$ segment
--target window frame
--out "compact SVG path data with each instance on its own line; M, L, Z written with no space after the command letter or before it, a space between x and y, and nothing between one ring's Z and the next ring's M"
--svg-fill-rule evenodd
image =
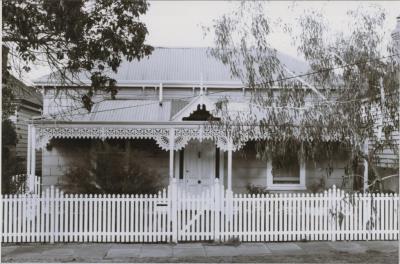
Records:
M273 191L275 190L279 191L294 190L306 190L306 164L305 160L304 155L302 155L299 161L299 168L300 166L299 173L299 182L298 184L292 183L285 184L279 183L280 184L273 183L273 177L272 170L273 168L272 159L268 157L267 162L267 180L266 189L269 190ZM301 145L301 147L303 153L303 148Z

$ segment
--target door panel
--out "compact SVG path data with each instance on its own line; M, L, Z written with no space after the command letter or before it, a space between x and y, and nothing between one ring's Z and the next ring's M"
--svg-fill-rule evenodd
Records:
M197 177L199 174L199 166L198 155L199 145L198 141L190 141L186 147L185 149L184 164L184 178L187 185L197 185Z
M216 148L213 142L207 141L209 142L203 142L201 145L201 157L202 155L200 162L200 177L203 185L207 185L208 186L213 183L213 179L215 179L215 161L216 157L215 156Z
M200 142L197 140L191 140L185 148L184 165L184 180L186 184L186 190L189 192L199 193L207 188L213 184L215 176L215 146L213 142L209 140L207 140Z

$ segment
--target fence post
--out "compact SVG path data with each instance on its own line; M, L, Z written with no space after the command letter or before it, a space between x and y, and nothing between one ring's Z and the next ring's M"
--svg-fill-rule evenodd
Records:
M366 213L365 215L366 217L366 224L365 222L366 228L365 226L366 234L366 238L368 242L370 239L371 229L372 225L371 218L371 204L372 194L368 192L366 194L366 201L364 204L364 209Z
M49 205L49 211L50 219L51 219L48 224L50 225L49 229L50 231L50 235L49 233L50 239L50 243L52 244L54 243L55 231L55 214L54 191L54 186L52 185L50 189Z
M229 236L231 235L229 231L232 230L231 228L233 224L233 193L231 189L227 189L226 192L225 201L226 201L225 205L224 203L221 205L226 207L226 215L224 220L225 230L226 231L228 231L228 236L227 240L228 239L232 238Z
M214 240L216 241L220 241L220 186L219 179L216 178L215 181L214 185L214 189L213 193L214 197L212 197L213 204L214 210L214 223L210 223L213 225L214 225Z
M176 178L172 178L170 182L169 191L170 200L171 204L170 209L170 219L172 227L172 242L177 243L178 241L177 219L177 182Z
M331 195L329 195L331 215L331 241L336 241L336 230L337 212L337 192L336 187L334 184L333 187L330 191L329 189L329 191Z

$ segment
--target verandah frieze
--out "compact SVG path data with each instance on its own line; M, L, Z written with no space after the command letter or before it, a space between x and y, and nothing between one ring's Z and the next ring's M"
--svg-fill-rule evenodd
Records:
M217 146L223 151L227 151L229 147L227 143L228 141L224 131L213 128L206 127L194 128L166 128L114 128L100 127L86 128L54 127L46 128L38 127L36 130L36 148L41 148L46 146L52 138L63 138L76 139L80 138L95 139L148 139L150 138L155 140L162 150L170 150L171 146L175 150L183 149L190 140L197 139L201 141L207 139L214 140ZM233 151L238 150L243 144L237 144L231 147ZM174 140L173 144L170 144L170 134L172 130Z
M263 132L257 128L253 128L246 132L242 130L239 138L229 136L229 132L218 127L206 126L201 126L197 127L160 128L105 127L36 127L36 148L41 148L47 145L50 140L54 138L72 138L109 139L154 139L161 149L166 150L178 150L183 149L190 140L195 139L200 141L210 139L214 141L217 146L223 151L228 151L231 147L231 150L236 151L242 148L247 141L251 140L268 139L268 134ZM326 141L334 141L339 140L339 135L326 137ZM170 144L170 137L174 140L173 144ZM230 145L228 138L232 138L232 142ZM173 133L172 138L169 134ZM300 133L300 129L296 132Z

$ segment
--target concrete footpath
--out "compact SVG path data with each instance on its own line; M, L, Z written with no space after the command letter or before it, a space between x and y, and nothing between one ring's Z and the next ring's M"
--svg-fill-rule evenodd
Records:
M1 262L8 262L198 262L248 262L271 263L398 263L398 241L361 241L359 242L302 242L294 243L290 242L274 243L243 243L235 245L230 245L207 243L152 244L124 244L80 243L34 244L1 244Z

